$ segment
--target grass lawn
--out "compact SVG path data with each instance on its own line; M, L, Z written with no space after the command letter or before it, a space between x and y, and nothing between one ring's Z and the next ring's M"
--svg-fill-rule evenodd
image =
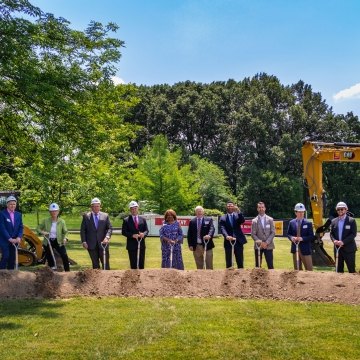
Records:
M126 239L121 235L113 235L110 247L110 261L111 269L115 270L120 269L128 269L129 265L128 254L126 250ZM73 233L69 235L68 255L79 264L71 267L71 269L76 270L87 268L91 266L89 255L82 247L80 243L80 234ZM274 265L276 269L293 269L292 260L292 256L290 253L290 242L285 238L275 238ZM148 237L146 241L147 248L146 253L145 268L161 268L161 251L159 238L155 237ZM214 269L225 269L225 258L223 246L223 237L218 237L214 239L215 244L214 253ZM248 242L244 248L244 262L245 268L255 268L255 258L252 239L248 237ZM183 256L185 269L189 270L196 269L195 263L192 252L188 251L187 242L186 238L183 247ZM330 255L332 255L332 246L326 242L325 248ZM360 262L360 250L357 253L357 265L359 268ZM325 270L334 271L334 268L318 268L318 270ZM265 259L262 267L266 267Z
M259 300L225 299L131 298L110 298L77 298L57 300L3 300L0 304L0 347L2 360L35 358L42 359L243 359L275 360L280 359L312 359L317 360L360 359L359 306L332 304ZM128 269L129 265L124 236L114 235L111 240L110 261L112 269ZM81 246L79 233L71 233L67 252L77 263L71 270L90 268L90 260L87 252ZM276 269L292 269L292 258L290 252L290 243L287 239L275 238L274 264ZM147 238L146 268L159 268L161 259L159 238ZM214 269L225 269L223 241L220 236L215 239L214 260ZM245 268L254 268L253 242L248 238L249 243L245 247ZM183 255L186 270L195 269L195 262L184 240ZM325 248L332 254L330 243ZM359 266L360 260L358 251L356 260ZM21 267L21 271L34 269Z
M299 303L229 299L171 299L97 298L74 298L66 300L47 301L41 300L18 301L8 300L0 303L0 344L2 360L25 359L191 359L257 359L261 360L292 359L323 359L332 360L360 358L360 339L358 335L359 315L359 306L313 303Z

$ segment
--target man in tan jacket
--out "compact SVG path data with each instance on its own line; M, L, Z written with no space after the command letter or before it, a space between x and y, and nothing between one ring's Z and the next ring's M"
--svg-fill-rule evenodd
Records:
M264 202L258 202L257 206L258 216L252 220L251 235L254 241L255 257L255 267L261 267L262 255L264 254L268 268L269 269L273 269L273 249L275 248L273 239L275 235L275 230L273 218L265 214L266 208Z

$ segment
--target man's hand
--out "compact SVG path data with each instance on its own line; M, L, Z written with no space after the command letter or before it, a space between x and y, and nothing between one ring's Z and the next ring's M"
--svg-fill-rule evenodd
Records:
M211 236L210 235L206 235L202 238L207 241L210 240Z
M191 251L195 251L194 250L192 246L189 246L189 250Z
M107 237L106 236L102 242L102 244L106 245L107 244L109 243L109 238Z
M139 236L139 234L133 234L132 237L133 238L137 240L138 240Z
M84 249L88 249L88 244L85 242L83 242L82 245Z

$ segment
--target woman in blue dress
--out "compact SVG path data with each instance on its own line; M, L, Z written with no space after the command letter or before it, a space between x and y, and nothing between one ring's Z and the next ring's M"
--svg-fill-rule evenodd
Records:
M165 212L163 225L160 230L160 235L162 254L162 261L161 268L174 268L180 270L184 270L184 266L182 256L181 244L183 243L183 233L180 224L178 223L176 214L174 210L170 209Z

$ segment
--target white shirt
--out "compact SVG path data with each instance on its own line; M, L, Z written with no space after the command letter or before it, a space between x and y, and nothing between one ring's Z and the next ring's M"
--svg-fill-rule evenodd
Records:
M49 237L52 238L57 238L56 228L57 224L56 220L55 222L52 222L51 227L49 234Z

